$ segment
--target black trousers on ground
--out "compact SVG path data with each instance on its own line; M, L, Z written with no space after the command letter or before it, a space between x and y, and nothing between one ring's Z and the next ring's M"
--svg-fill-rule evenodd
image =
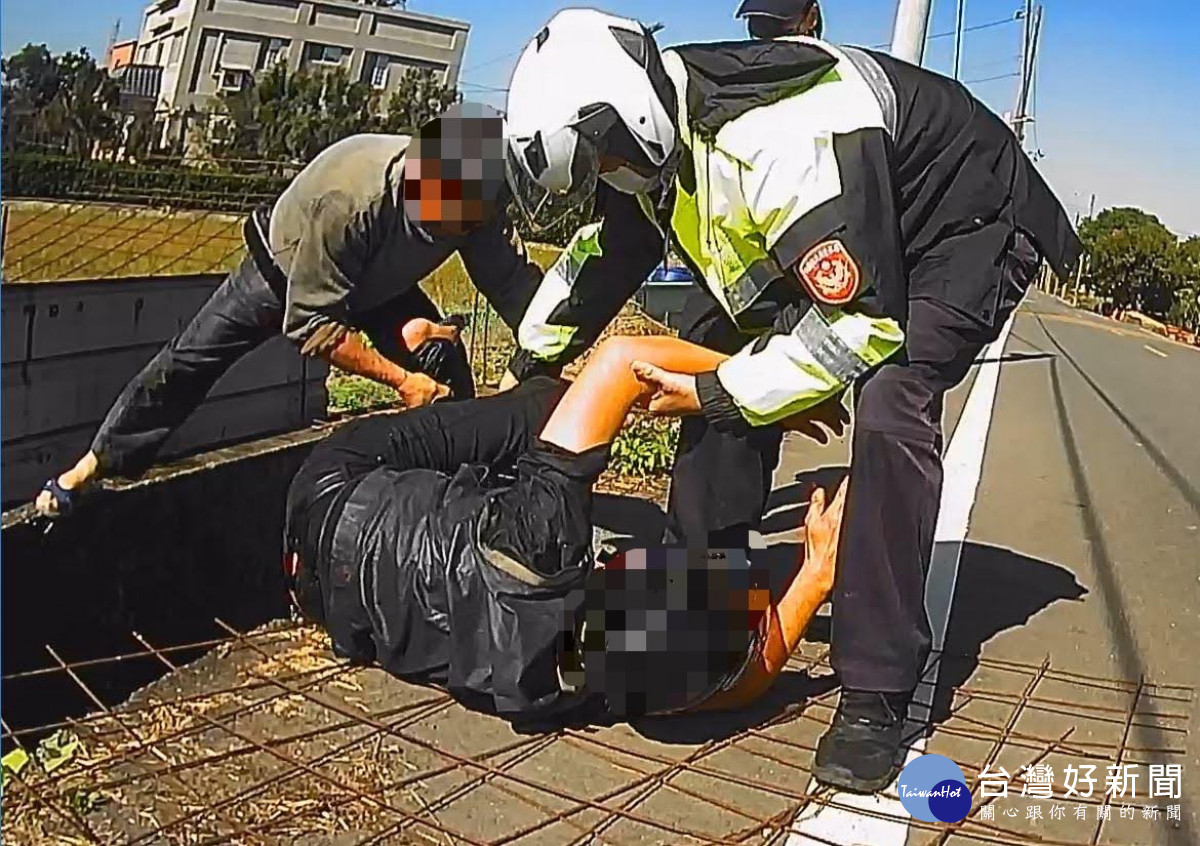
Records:
M91 446L104 473L136 477L150 466L171 434L179 428L203 401L213 386L238 360L281 332L284 312L283 298L270 286L250 257L227 277L178 336L166 344L125 387L106 416ZM398 326L408 319L423 317L436 321L442 319L439 310L418 287L414 286L370 314L361 327L382 354L409 369L420 369L399 339ZM465 363L467 355L459 342L458 353Z

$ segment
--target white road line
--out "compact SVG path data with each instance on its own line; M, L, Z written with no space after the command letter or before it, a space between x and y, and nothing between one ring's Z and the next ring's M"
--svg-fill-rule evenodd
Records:
M1163 358L1169 357L1167 354L1147 344L1144 344L1144 349L1154 354Z
M944 481L932 559L927 583L926 606L930 619L934 651L909 711L908 737L916 737L908 754L908 761L924 753L926 739L920 728L928 722L940 668L935 658L944 647L961 555L977 493L998 384L1002 356L1015 315L1005 325L997 339L981 352L978 372L943 461ZM894 783L882 795L866 796L838 792L828 796L838 807L812 804L795 821L786 846L815 846L834 843L844 846L899 846L907 841L909 829ZM814 793L821 787L811 778L807 791ZM866 815L862 810L885 815L895 819Z

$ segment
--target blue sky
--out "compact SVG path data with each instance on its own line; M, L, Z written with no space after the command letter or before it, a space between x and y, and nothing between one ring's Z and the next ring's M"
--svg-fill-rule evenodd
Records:
M1090 194L1097 194L1097 209L1115 205L1137 205L1155 214L1178 234L1200 234L1200 2L1192 0L1043 0L1046 7L1036 100L1037 119L1029 141L1045 155L1038 163L1071 214L1086 214ZM410 10L461 18L472 23L462 84L467 97L502 105L504 89L517 52L548 17L566 4L559 0L410 0ZM144 3L136 0L2 0L0 7L0 47L6 55L29 41L48 43L55 51L87 46L100 55L118 17L125 36L134 36ZM606 10L665 25L659 44L738 37L743 29L732 17L737 0L590 0ZM1016 88L1015 72L1020 48L1020 25L1013 22L966 34L962 75L981 98L1000 114L1012 109ZM828 24L825 37L837 42L878 46L889 39L896 0L824 0ZM1011 18L1023 0L967 0L967 26ZM946 72L951 64L952 38L933 38L925 64ZM933 35L953 28L955 0L934 0Z

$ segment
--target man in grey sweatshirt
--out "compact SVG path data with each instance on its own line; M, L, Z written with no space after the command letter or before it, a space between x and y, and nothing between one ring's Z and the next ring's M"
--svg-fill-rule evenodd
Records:
M296 344L302 354L322 358L341 369L394 387L407 407L418 407L450 395L460 398L474 395L473 381L456 325L447 322L417 284L457 251L471 279L509 327L516 329L541 279L506 216L502 117L487 107L461 103L423 127L416 136L357 135L332 144L296 176L271 209L252 213L244 225L248 256L218 288L183 331L164 346L118 396L86 454L70 470L48 481L37 502L39 512L50 517L68 512L78 491L105 475L139 476L152 464L165 442L201 403L216 381L239 359L280 332Z

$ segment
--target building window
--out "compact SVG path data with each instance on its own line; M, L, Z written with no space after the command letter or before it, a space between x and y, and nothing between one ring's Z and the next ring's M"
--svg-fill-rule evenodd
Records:
M371 85L376 89L383 89L387 86L389 66L390 64L386 56L375 56L374 62L371 72Z
M176 33L171 39L168 54L168 65L174 65L178 63L181 55L183 40L183 33Z
M221 71L219 78L219 89L224 92L234 92L243 90L249 78L249 73L243 70L237 69L227 69Z
M264 60L264 68L271 68L282 61L286 60L288 43L285 39L277 38L271 38L267 43Z
M348 48L318 44L311 46L311 61L316 64L335 66L340 66L345 58L349 53Z

